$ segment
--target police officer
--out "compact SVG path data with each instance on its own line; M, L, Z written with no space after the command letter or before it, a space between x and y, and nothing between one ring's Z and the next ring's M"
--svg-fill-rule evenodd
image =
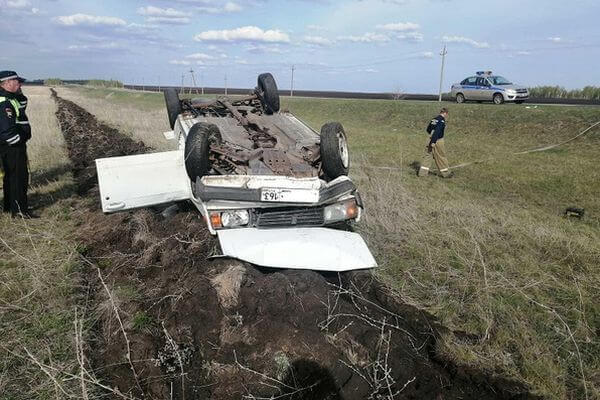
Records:
M429 139L426 148L427 152L418 172L418 176L427 176L429 172L431 163L431 154L442 177L446 178L450 177L454 174L449 171L449 166L445 151L444 136L446 121L448 117L448 108L442 108L438 116L437 116L430 121L426 130L429 135Z
M20 215L27 218L36 218L28 209L27 194L29 176L27 164L26 142L31 138L31 130L25 112L27 104L27 99L20 91L21 85L25 80L14 71L0 71L0 157L4 171L3 188L4 195L3 212L10 212L13 217Z

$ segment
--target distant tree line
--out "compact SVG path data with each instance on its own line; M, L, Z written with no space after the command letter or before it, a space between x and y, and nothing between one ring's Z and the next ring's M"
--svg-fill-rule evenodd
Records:
M87 85L96 87L111 88L122 88L124 84L120 81L116 80L104 80L94 79L92 80L88 80L86 84Z
M576 99L596 100L600 100L600 87L591 86L587 86L581 89L568 90L560 86L539 86L530 88L529 87L530 97L535 98L553 98Z
M61 79L57 78L47 78L49 79L45 79L43 83L47 86L56 86L63 85L63 81Z
M95 87L112 88L121 88L124 86L122 82L117 80L102 80L98 79L86 80L63 80L59 78L48 78L43 81L44 85L51 86L56 86L66 84L78 84L91 86Z

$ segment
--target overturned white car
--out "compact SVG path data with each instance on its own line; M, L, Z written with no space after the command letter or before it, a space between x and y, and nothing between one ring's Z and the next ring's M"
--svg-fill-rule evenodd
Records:
M97 159L96 163L103 211L108 213L190 199L204 217L211 233L218 235L223 255L268 267L308 269L330 271L341 271L376 267L376 263L362 238L350 230L350 224L361 219L363 204L355 186L348 176L349 159L345 133L340 123L332 122L324 125L319 134L289 112L281 111L276 83L270 73L258 76L258 85L252 94L242 98L180 99L175 89L164 90L169 121L173 130L164 135L178 142L178 150L122 157Z

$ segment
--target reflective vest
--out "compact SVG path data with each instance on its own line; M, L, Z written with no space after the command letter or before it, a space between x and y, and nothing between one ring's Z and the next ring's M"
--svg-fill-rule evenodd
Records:
M15 110L17 120L19 118L20 114L20 103L18 100L14 99L8 99L5 97L0 96L0 103L5 102L3 101L9 100L9 101Z

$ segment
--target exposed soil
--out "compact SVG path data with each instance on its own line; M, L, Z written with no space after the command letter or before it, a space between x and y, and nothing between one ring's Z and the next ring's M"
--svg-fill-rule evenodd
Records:
M183 211L167 219L150 209L104 216L97 205L79 208L80 238L86 245L85 256L95 264L88 275L94 289L94 311L98 316L95 341L91 346L90 357L95 373L107 386L133 397L151 399L230 399L253 398L303 399L534 399L523 385L503 378L460 366L437 356L436 347L446 331L431 315L403 303L367 271L328 275L310 271L284 270L267 270L234 260L206 258L215 253L217 244L196 211ZM112 128L102 125L89 113L72 103L57 97L59 122L66 139L81 194L96 199L94 158L139 153L148 150L142 143L136 143ZM107 294L103 282L110 288L111 298Z

